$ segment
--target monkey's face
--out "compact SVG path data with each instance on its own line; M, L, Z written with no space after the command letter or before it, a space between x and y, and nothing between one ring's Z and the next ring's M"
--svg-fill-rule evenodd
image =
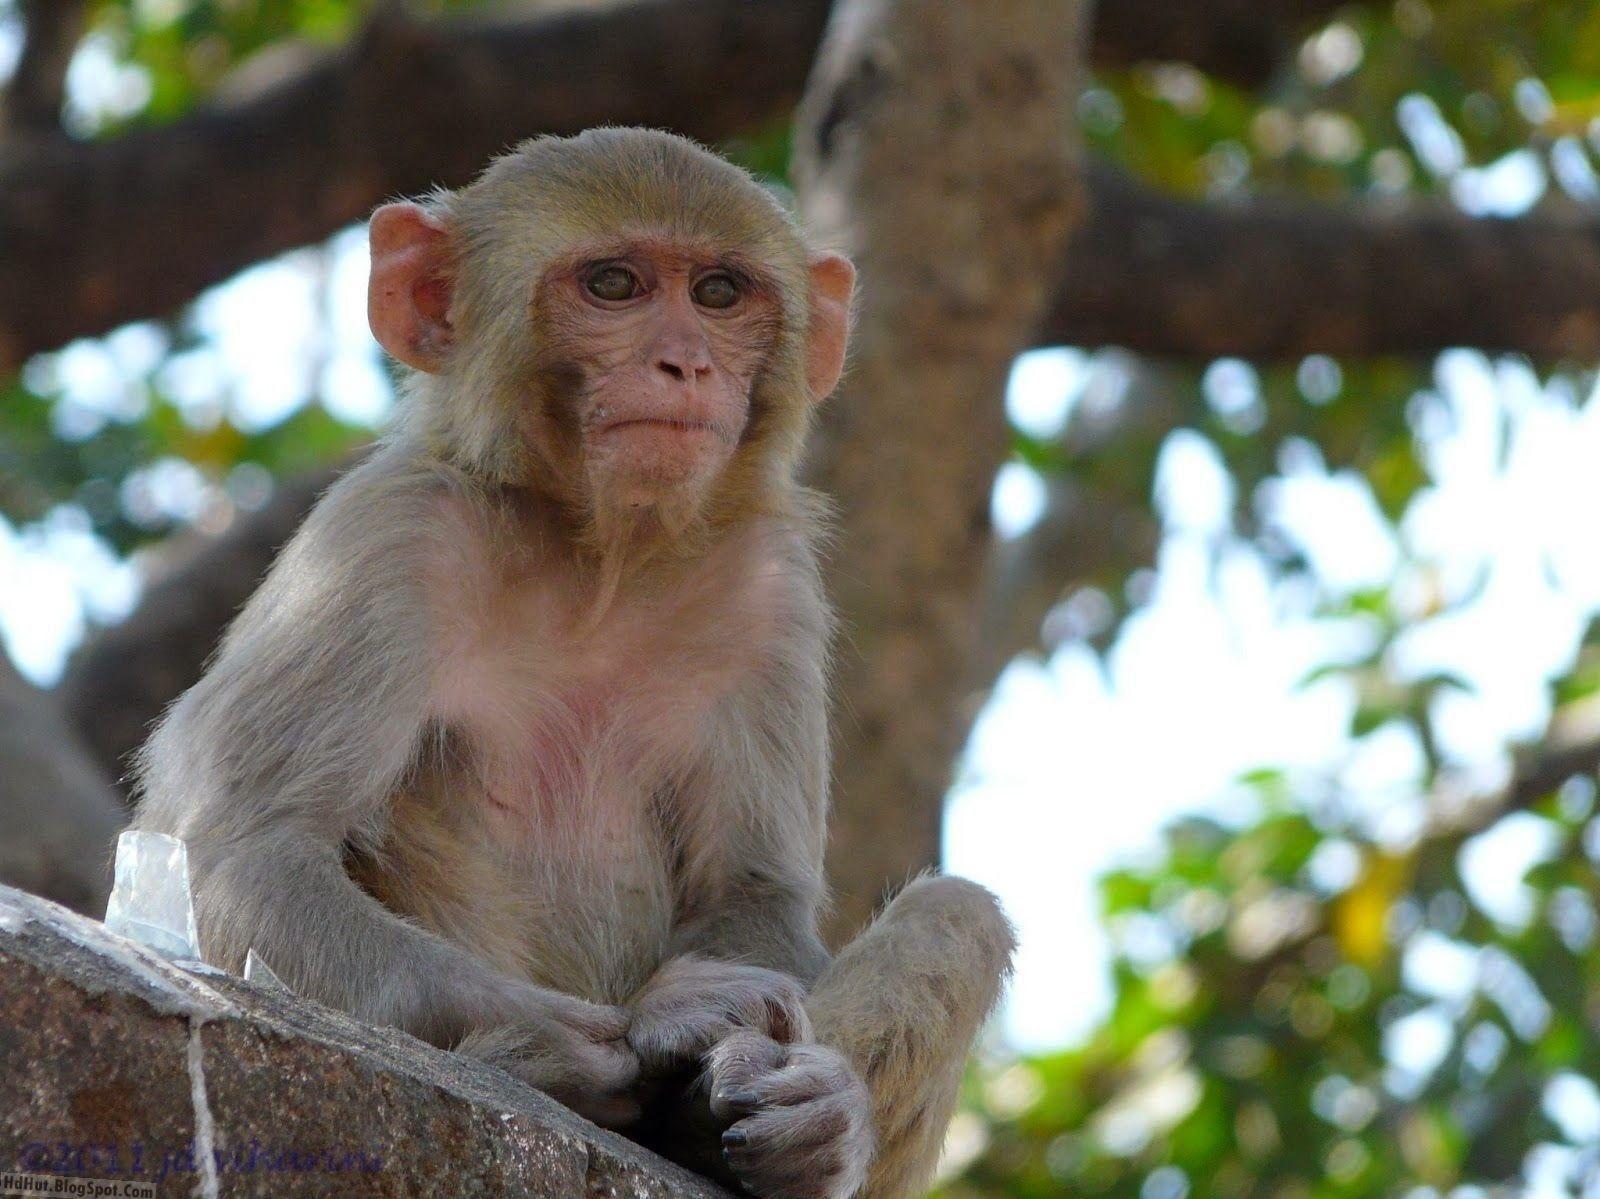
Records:
M602 129L567 139L539 138L493 164L474 185L425 204L388 204L372 215L369 315L377 339L395 358L434 380L412 386L429 446L481 477L543 493L580 520L579 534L593 545L634 538L641 532L694 533L761 510L790 482L812 407L832 390L843 368L854 269L837 254L814 253L774 200L743 171L682 139L655 131Z
M639 239L586 247L546 273L535 305L547 348L558 356L569 393L560 398L562 423L575 434L592 498L607 506L639 507L665 501L689 501L707 492L730 463L751 421L754 387L777 339L782 317L774 284L746 259L711 246L677 243L664 239Z

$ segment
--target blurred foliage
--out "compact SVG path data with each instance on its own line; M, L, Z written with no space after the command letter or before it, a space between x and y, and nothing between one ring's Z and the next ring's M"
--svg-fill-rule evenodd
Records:
M1225 465L1237 499L1214 540L1219 557L1243 537L1283 580L1309 580L1321 616L1362 629L1361 649L1313 670L1305 684L1334 678L1350 688L1349 757L1387 737L1417 748L1417 782L1374 799L1336 765L1323 773L1254 770L1221 805L1233 818L1189 816L1166 828L1155 851L1101 880L1102 913L1113 946L1111 1011L1079 1047L1018 1061L1004 1054L974 1070L950 1143L945 1199L1074 1195L1157 1199L1600 1197L1600 828L1594 775L1600 756L1600 621L1592 622L1571 665L1551 682L1548 741L1520 748L1508 787L1489 790L1437 746L1440 698L1471 686L1445 670L1406 675L1395 649L1417 627L1478 603L1486 578L1443 580L1429 561L1406 557L1385 584L1344 590L1326 586L1272 521L1271 491L1292 455L1352 473L1394 531L1433 481L1423 457L1432 392L1407 364L1367 363L1259 370L1223 362L1199 372L1102 354L1087 367L1073 418L1059 438L1017 437L1020 460L1088 483L1101 503L1147 504L1171 422L1187 418ZM1509 832L1541 846L1526 869L1511 855L1513 910L1487 903L1467 886L1465 862L1474 851ZM1117 616L1098 629L1066 628L1106 649L1144 599L1136 566L1109 557L1103 578L1075 580L1080 590L1102 588ZM1509 359L1500 367L1574 414L1581 377L1561 369L1539 376ZM1107 440L1082 438L1083 407L1106 404L1107 376L1119 430ZM1510 417L1502 411L1494 454L1509 453Z
M1593 168L1593 120L1600 115L1600 11L1588 0L1400 0L1352 6L1326 27L1313 33L1261 93L1247 93L1178 63L1104 74L1080 104L1082 122L1097 148L1132 171L1171 190L1196 194L1272 191L1336 199L1363 192L1387 193L1446 190L1460 170L1531 150L1542 157L1562 139Z
M123 554L201 517L208 501L254 507L265 499L272 478L293 476L341 457L370 436L370 430L341 422L319 405L303 406L281 421L259 430L245 430L216 414L191 415L159 391L150 380L133 383L136 408L133 416L107 420L86 437L63 436L54 418L60 404L15 382L0 400L0 512L18 524L38 519L59 505L76 505L88 515L91 528ZM181 486L176 508L148 495L152 470L178 464L194 475L194 486ZM202 480L236 484L207 497Z
M951 1196L1310 1197L1512 1193L1531 1148L1541 1155L1548 1194L1578 1194L1600 1174L1594 1122L1599 1116L1600 945L1595 941L1596 863L1600 848L1592 777L1579 778L1538 800L1524 817L1549 834L1551 854L1527 875L1527 918L1501 924L1472 904L1461 876L1461 849L1477 826L1433 829L1398 853L1375 842L1331 805L1310 811L1282 802L1286 780L1266 772L1245 782L1262 800L1261 818L1238 828L1195 817L1171 827L1154 862L1114 873L1103 884L1104 909L1115 945L1115 1009L1081 1048L974 1075L969 1100L985 1122L982 1150L946 1192ZM1466 1183L1507 1190L1458 1191Z
M1371 634L1365 652L1327 664L1307 682L1335 675L1353 688L1351 748L1400 731L1419 748L1423 766L1413 794L1389 797L1378 819L1335 770L1323 778L1264 769L1240 779L1232 819L1185 817L1167 829L1148 858L1110 873L1100 884L1104 917L1113 944L1111 1011L1081 1046L1020 1061L1003 1055L973 1070L941 1192L958 1198L1115 1195L1129 1199L1600 1196L1600 819L1595 814L1600 635L1594 627L1569 671L1551 684L1552 736L1596 747L1566 778L1540 768L1541 749L1531 744L1516 758L1547 785L1467 800L1475 780L1463 779L1435 743L1440 695L1468 686L1446 672L1402 679L1394 645L1421 622L1474 603L1482 583L1443 585L1427 563L1405 562L1388 585L1342 593L1319 586L1320 612ZM1323 29L1259 93L1245 93L1179 64L1103 73L1082 101L1081 116L1095 149L1167 191L1224 199L1256 192L1337 203L1434 194L1495 214L1496 199L1480 185L1497 169L1525 174L1518 190L1544 206L1592 205L1600 140L1600 4L1512 0L1354 5ZM1434 381L1428 362L1138 363L1103 354L1091 366L1060 437L1016 436L1018 460L1042 472L1066 471L1092 503L1146 509L1174 425L1198 431L1225 466L1235 502L1218 553L1242 537L1285 578L1317 579L1298 549L1271 521L1270 491L1291 459L1357 479L1395 529L1431 482L1421 433ZM1490 914L1465 885L1462 861L1472 848L1514 826L1544 848L1520 882L1518 912ZM1107 550L1101 576L1074 581L1109 599L1112 619L1067 631L1107 648L1137 609L1141 565ZM1594 384L1589 371L1508 363L1532 388L1577 397Z
M1016 459L1039 472L1069 477L1081 502L1153 520L1159 463L1176 427L1200 437L1228 475L1231 514L1215 550L1246 543L1282 579L1307 583L1323 617L1365 630L1364 648L1320 669L1352 689L1351 748L1402 730L1420 749L1423 777L1380 818L1340 780L1263 769L1239 781L1239 819L1188 818L1167 829L1157 851L1103 880L1104 915L1115 945L1113 1007L1080 1047L975 1070L953 1143L950 1196L1100 1195L1171 1199L1517 1195L1536 1172L1550 1193L1600 1197L1600 950L1595 937L1599 843L1591 770L1505 802L1461 803L1471 788L1434 744L1440 698L1465 686L1447 673L1398 678L1392 649L1420 621L1473 602L1474 588L1432 579L1428 563L1408 562L1388 584L1342 592L1322 586L1304 552L1272 520L1271 491L1295 462L1355 479L1394 528L1431 484L1421 430L1436 383L1431 363L1316 359L1284 364L1142 362L1109 349L1092 355L1064 430L1016 432ZM1219 199L1265 192L1337 203L1450 199L1475 212L1503 212L1508 193L1551 207L1600 203L1600 4L1590 0L1398 0L1351 6L1305 39L1264 88L1248 93L1175 63L1099 74L1080 102L1080 119L1095 150L1166 191ZM214 348L191 312L132 337L134 353L108 339L37 360L0 393L0 514L19 527L70 507L120 554L263 496L270 481L340 457L372 430L332 416L317 382L266 422L249 417L224 372L199 399L172 366ZM274 57L314 52L357 36L373 0L90 0L91 30L77 61L68 128L86 138L176 119ZM1463 881L1462 854L1508 821L1532 822L1546 849L1526 875L1514 919L1486 912ZM1064 632L1105 650L1147 594L1150 564L1116 541L1069 588L1098 596L1097 619L1066 623ZM1592 630L1570 670L1550 689L1557 727L1594 740L1600 641ZM752 131L726 149L781 188L788 186L789 132L781 125ZM1578 397L1593 380L1572 366L1508 364L1538 388ZM109 359L121 364L114 383L84 387L84 371ZM414 14L471 7L471 0L411 0ZM319 305L328 302L325 264L313 264Z
M257 55L336 45L350 38L379 6L376 0L91 0L91 38L119 62L140 72L148 82L145 102L108 120L95 119L89 124L98 133L112 134L127 123L154 123L176 119L213 94L229 75ZM407 11L419 16L480 6L484 0L417 0L406 5Z

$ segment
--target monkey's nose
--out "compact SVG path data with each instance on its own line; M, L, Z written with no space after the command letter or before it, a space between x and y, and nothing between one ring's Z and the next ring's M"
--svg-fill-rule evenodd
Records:
M657 362L657 367L677 381L697 380L710 372L709 363L702 365L662 356Z
M658 369L680 382L697 381L710 373L712 365L709 349L697 339L670 339L656 348L655 363Z

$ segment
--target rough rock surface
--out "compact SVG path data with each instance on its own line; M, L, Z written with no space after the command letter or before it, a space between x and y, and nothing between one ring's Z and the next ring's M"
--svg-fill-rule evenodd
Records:
M728 1199L726 1192L598 1127L500 1072L433 1048L397 1031L368 1027L329 1009L219 973L188 973L54 903L0 886L0 1177L8 1171L143 1183L158 1196L533 1196L552 1199ZM76 1188L50 1194L117 1194Z

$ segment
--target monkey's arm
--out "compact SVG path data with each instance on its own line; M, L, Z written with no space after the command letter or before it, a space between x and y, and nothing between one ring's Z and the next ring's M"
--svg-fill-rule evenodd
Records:
M301 994L449 1046L473 1029L553 1016L551 1036L576 1058L592 1034L620 1035L614 1013L500 975L461 948L402 919L357 886L343 868L347 847L375 850L384 835L391 796L412 764L430 701L431 637L422 586L427 539L438 527L439 479L378 453L334 487L286 550L230 631L206 676L173 707L141 756L139 825L183 836L188 843L203 950L212 962L237 970L252 947Z
M427 705L425 612L404 563L417 555L411 537L426 517L405 478L369 461L335 487L311 515L230 629L207 674L173 706L143 751L138 769L140 826L176 833L188 842L202 942L208 959L235 970L252 946L300 992L367 1019L438 1037L455 1003L426 991L442 982L450 947L411 928L353 885L342 867L343 845L380 833L389 794L407 767Z

